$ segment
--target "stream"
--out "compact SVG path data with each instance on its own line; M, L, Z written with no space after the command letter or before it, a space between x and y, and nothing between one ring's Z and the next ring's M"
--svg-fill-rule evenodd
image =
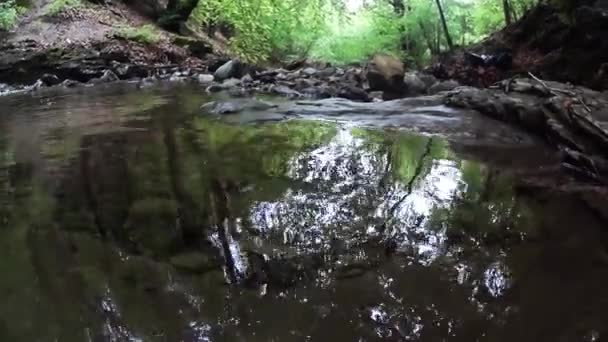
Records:
M71 90L52 88L40 92L0 97L0 341L421 341L597 341L608 336L608 234L606 219L584 200L587 190L565 191L559 187L569 178L559 169L559 158L550 148L530 136L492 119L423 102L365 104L377 109L344 101L303 103L303 109L215 115L200 108L210 101L233 101L221 94L207 95L195 85L162 84L141 90L126 82ZM288 100L264 98L283 107Z

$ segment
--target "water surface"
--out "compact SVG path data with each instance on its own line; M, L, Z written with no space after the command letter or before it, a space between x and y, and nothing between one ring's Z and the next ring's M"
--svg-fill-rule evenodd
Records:
M200 112L199 106L208 100L198 88L176 86L137 90L127 84L0 98L0 296L0 341L516 341L598 341L607 334L608 300L608 240L605 220L577 194L556 189L567 177L559 172L554 154L537 142L498 123L479 119L480 130L472 135L454 131L443 119L432 129L369 128L350 120L293 121L236 124Z

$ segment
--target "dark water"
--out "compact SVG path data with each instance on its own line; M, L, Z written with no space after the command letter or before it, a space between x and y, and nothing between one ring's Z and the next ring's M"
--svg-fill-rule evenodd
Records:
M0 341L531 341L598 341L608 335L608 237L605 220L575 193L551 189L566 179L555 167L554 155L531 140L510 143L464 142L460 135L428 136L391 129L367 129L350 124L310 121L234 125L197 113L205 100L198 89L180 87L139 90L112 87L2 98L0 124ZM490 121L487 133L506 129Z

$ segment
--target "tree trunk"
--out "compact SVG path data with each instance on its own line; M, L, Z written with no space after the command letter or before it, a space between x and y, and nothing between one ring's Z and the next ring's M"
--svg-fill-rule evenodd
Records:
M419 25L422 32L422 34L426 42L431 53L431 55L435 55L436 53L433 41L433 38L430 36L429 35L425 27L422 22L418 22Z
M445 36L448 47L451 52L453 49L453 44L447 25L443 9L440 0L435 0L436 3L439 11L441 22Z
M512 12L509 0L503 0L503 8L505 19L505 23L506 25L510 25L512 22Z

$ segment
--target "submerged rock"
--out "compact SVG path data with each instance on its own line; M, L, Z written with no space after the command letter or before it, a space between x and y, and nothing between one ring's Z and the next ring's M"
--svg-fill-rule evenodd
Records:
M262 111L277 107L279 106L256 99L233 99L228 101L213 101L205 104L200 108L209 113L216 114L232 114L241 112L246 111Z

